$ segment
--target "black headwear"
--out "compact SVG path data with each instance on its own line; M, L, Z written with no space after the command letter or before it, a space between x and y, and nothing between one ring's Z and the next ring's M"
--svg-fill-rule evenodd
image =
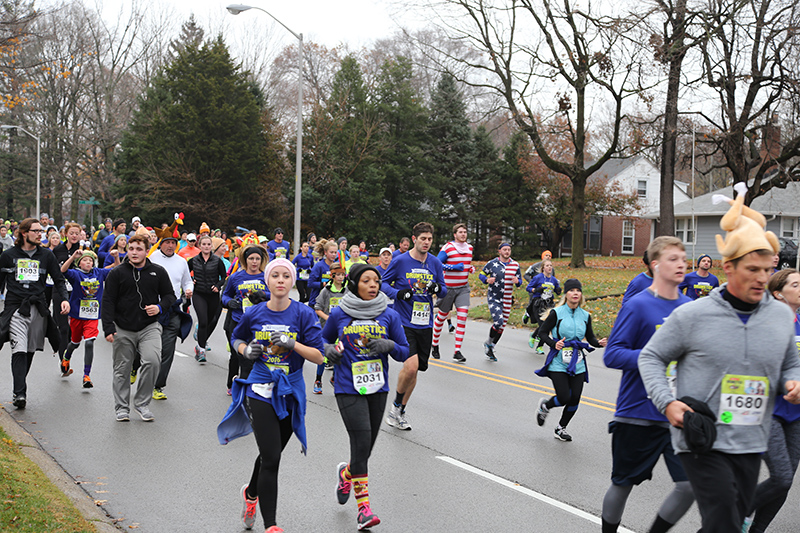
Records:
M574 278L570 278L565 281L564 286L564 293L568 292L573 289L577 289L582 291L582 286L580 281Z
M361 263L356 263L352 265L348 274L348 280L347 290L358 296L358 285L360 277L368 270L374 271L378 276L379 281L381 277L377 269L372 265Z

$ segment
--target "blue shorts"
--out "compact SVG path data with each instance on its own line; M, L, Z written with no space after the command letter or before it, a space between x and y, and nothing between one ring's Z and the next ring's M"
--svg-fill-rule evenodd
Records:
M615 421L610 424L610 430L612 434L612 455L613 459L612 476L612 484L623 486L639 485L642 481L652 479L652 472L660 456L663 456L668 470L674 482L688 481L688 478L679 459L675 453L671 443L670 429L657 426L642 426Z

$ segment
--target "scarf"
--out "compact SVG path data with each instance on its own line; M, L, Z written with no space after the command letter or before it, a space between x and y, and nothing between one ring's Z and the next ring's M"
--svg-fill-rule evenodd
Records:
M351 292L346 292L340 301L339 306L346 314L353 318L361 320L366 319L374 319L384 312L388 304L388 298L383 292L379 292L377 296L373 300L365 301Z

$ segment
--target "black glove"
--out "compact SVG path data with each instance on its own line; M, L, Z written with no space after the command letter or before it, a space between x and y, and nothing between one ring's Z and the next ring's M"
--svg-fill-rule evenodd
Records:
M253 305L270 300L265 291L261 290L256 290L249 293L248 297Z
M428 292L435 295L439 295L441 291L441 286L436 282L433 281L428 284L427 289Z
M271 344L284 348L290 351L294 349L295 345L295 340L291 337L285 332L272 332L270 338Z
M397 300L401 300L406 301L411 299L413 295L413 289L409 288L403 288L405 289L398 290L398 291L395 298Z
M336 365L341 361L342 357L342 353L338 351L334 345L325 343L324 346L324 354L326 361L330 364Z
M242 302L237 299L233 298L231 299L230 299L227 305L227 308L232 310L235 309L241 309L242 307Z
M386 354L394 350L395 346L395 342L390 339L378 338L372 338L367 343L367 347L369 350L370 354Z
M242 354L245 359L252 360L257 360L262 356L263 352L263 345L259 343L255 340L252 340L247 346Z

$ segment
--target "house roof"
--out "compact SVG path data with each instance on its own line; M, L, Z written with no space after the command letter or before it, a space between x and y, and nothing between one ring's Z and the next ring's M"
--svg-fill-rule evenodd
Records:
M750 207L766 216L773 216L800 217L800 182L790 182L785 189L781 188L773 188L765 194L754 199ZM730 207L725 201L715 205L712 201L713 194L721 194L730 198L735 196L732 185L697 197L693 201L689 200L676 204L674 208L675 217L696 216L723 216ZM657 211L646 214L644 218L657 219L660 215Z
M633 166L641 159L646 159L641 154L633 157L621 159L613 158L606 161L595 174L598 175L606 175L609 179L613 178L623 171ZM650 166L654 166L651 162Z

